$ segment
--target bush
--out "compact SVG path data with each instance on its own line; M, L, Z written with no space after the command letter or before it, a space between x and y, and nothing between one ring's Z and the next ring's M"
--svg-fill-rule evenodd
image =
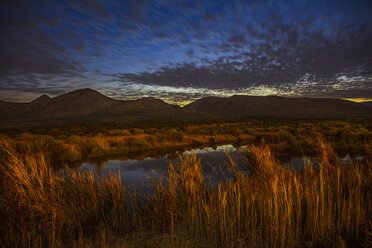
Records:
M142 129L136 128L134 128L130 130L130 133L134 135L144 134L144 130Z
M23 134L19 135L19 140L27 141L31 141L34 137L32 134L25 132L26 133L21 133Z
M76 135L71 135L66 139L66 143L69 144L74 144L76 145L81 143L81 137Z
M194 147L198 147L202 146L202 143L200 141L193 139L192 140L192 144L190 144Z
M14 145L14 147L15 151L19 154L25 154L27 153L29 149L29 145L25 142L16 142Z
M106 155L107 155L107 153L106 149L102 148L104 147L98 146L94 146L91 151L89 155L91 157L100 157Z
M114 129L114 130L109 131L109 134L112 136L129 136L132 134L127 130Z
M62 142L58 140L55 140L52 136L42 135L44 136L39 136L33 140L33 141L30 146L30 148L32 151L44 153L48 155L52 158L54 158L58 160L65 155L68 151L64 146Z
M166 136L164 135L159 134L155 136L156 141L159 143L164 143L166 140Z
M94 157L106 155L108 150L109 146L106 141L105 138L101 137L91 137L83 147L82 150L83 154L90 157Z
M156 134L158 130L154 128L148 128L150 129L146 129L145 132L147 134Z
M156 141L155 137L153 136L146 136L145 139L149 144L154 145Z
M69 147L67 152L61 159L68 161L73 161L80 160L82 159L82 155L81 152L80 152L73 147Z
M117 139L113 139L115 140L109 140L109 147L112 148L120 148L124 145L122 141Z
M139 139L132 137L128 137L130 138L125 139L126 143L129 148L148 148L152 146L144 139Z
M60 135L64 135L64 131L63 131L58 128L53 128L49 130L48 134L56 138L60 136Z
M174 129L171 129L167 131L167 141L172 142L183 142L183 135L181 133Z
M123 130L118 129L115 129L108 131L108 134L111 136L120 136L122 131Z

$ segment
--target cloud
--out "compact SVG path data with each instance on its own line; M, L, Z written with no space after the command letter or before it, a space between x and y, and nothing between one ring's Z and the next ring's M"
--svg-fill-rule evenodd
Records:
M161 40L165 39L169 39L170 37L168 34L164 33L156 33L154 36L155 38Z
M216 21L217 19L216 15L212 13L210 13L203 15L202 18L205 22L210 23L212 23Z
M231 35L228 39L227 41L231 43L238 43L245 44L246 42L245 36L242 34L233 34L235 35Z
M250 52L242 52L232 55L221 56L213 60L207 60L201 65L193 63L184 63L173 66L165 66L152 73L145 72L136 74L120 74L120 80L152 85L187 86L199 88L207 87L211 89L235 89L256 86L268 86L280 89L297 90L298 86L302 84L303 93L326 89L330 92L335 92L334 88L347 90L356 88L365 89L371 86L372 72L372 53L370 47L372 40L371 30L364 25L347 31L341 26L339 30L335 30L332 36L325 34L325 30L304 31L295 26L275 23L263 30L257 37L251 36L251 39L265 38L263 41L250 45ZM220 43L214 47L221 53L231 51L231 43ZM232 43L245 43L244 34L235 34L227 40ZM340 82L340 76L357 78L358 79Z
M187 23L190 28L195 31L199 31L203 30L203 27L199 24L193 21L189 20L187 20Z
M371 4L363 1L342 2L322 1L299 1L279 4L274 1L251 1L247 3L239 1L199 1L109 1L35 1L26 2L18 1L7 1L0 5L0 91L21 91L59 94L68 90L73 81L73 87L99 87L111 89L113 82L123 85L134 84L167 87L205 89L234 93L273 92L277 94L337 96L344 97L370 94L372 79L372 29ZM182 94L174 92L168 94L151 92L171 99L171 94ZM197 94L187 92L182 96L194 98ZM142 94L139 89L132 94Z
M186 53L188 56L192 57L194 54L195 53L193 49L189 49Z

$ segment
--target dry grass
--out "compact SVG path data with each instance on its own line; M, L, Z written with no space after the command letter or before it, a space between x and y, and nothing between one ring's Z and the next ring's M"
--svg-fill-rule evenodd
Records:
M169 164L168 177L153 181L154 193L148 196L146 202L140 202L136 194L127 190L116 175L98 181L92 173L79 173L73 170L55 173L43 155L29 155L23 160L9 153L0 161L1 192L0 201L1 220L0 237L0 246L7 247L190 247L340 247L365 245L367 248L371 243L372 183L372 164L368 160L361 163L348 165L336 160L332 147L328 144L320 141L317 147L320 160L318 167L308 164L303 171L295 171L280 165L268 146L250 146L246 153L250 172L242 172L231 158L228 166L233 173L232 180L219 183L218 187L212 187L204 177L200 161L195 155L180 157L179 162Z

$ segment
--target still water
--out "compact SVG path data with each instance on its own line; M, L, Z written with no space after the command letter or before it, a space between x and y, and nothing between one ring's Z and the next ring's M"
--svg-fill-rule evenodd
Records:
M189 148L190 149L158 150L145 151L107 158L103 158L100 160L92 160L77 164L74 167L79 171L93 171L98 178L103 176L116 175L120 175L121 180L126 186L131 188L135 187L136 191L140 193L151 191L151 187L149 185L154 179L158 178L162 175L166 175L167 169L169 162L177 162L179 155L184 155L195 154L200 159L205 178L211 181L212 185L217 183L220 180L230 180L231 174L226 165L229 161L227 152L235 162L240 166L239 169L243 171L248 169L248 165L241 152L246 146L236 147L230 144L213 147L207 147L195 149ZM303 169L306 163L311 163L316 165L319 161L315 158L308 158L299 156L281 159L281 163L296 169ZM340 160L351 160L348 155Z
M196 149L169 151L162 150L148 154L138 153L109 159L106 161L91 161L83 163L76 169L80 171L93 171L98 176L105 176L114 175L120 173L120 177L125 185L130 187L134 186L137 192L145 192L150 189L149 185L153 179L158 178L162 175L166 175L167 169L169 162L177 162L179 155L195 154L200 159L205 177L215 181L223 177L229 177L229 173L226 169L226 164L228 160L226 152L243 168L241 169L247 168L247 164L241 152L241 147L237 148L232 145L222 145L224 146L210 147Z

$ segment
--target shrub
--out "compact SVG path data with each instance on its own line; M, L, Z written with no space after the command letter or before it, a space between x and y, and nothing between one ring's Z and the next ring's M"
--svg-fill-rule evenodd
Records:
M110 140L108 141L110 149L111 148L121 148L124 144L125 143L121 140L117 139L112 139L114 140Z
M65 134L63 130L61 130L58 128L51 128L48 133L50 135L56 138L60 136L60 135L64 135Z
M159 143L164 143L166 140L166 136L161 134L157 134L155 137L156 141Z
M26 132L21 134L20 134L18 138L19 140L26 141L30 141L35 137L31 134Z
M198 147L202 146L202 143L200 141L193 139L192 140L191 146L192 145L194 147Z
M101 137L93 137L88 139L87 143L83 146L82 151L86 156L92 157L96 157L106 155L108 150L109 146L105 138Z
M125 139L126 145L130 148L148 148L152 146L144 139L140 139L132 137L130 137Z
M129 136L132 134L127 130L115 129L110 131L109 130L109 134L113 136Z
M134 135L144 134L144 130L142 129L136 128L134 128L130 130L130 133Z
M99 157L107 155L107 150L100 146L95 146L93 147L92 148L92 149L89 155L91 157Z
M108 134L112 136L120 136L122 131L123 130L118 129L115 129L108 131Z
M150 145L154 145L156 141L155 137L153 136L146 136L145 139Z
M72 161L81 160L82 158L82 154L77 149L73 147L69 147L68 149L67 147L67 153L62 157L61 158L62 160L67 161Z
M172 142L183 142L183 135L181 133L174 129L170 129L169 131L168 129L166 136L167 134L167 141Z
M53 159L60 160L68 153L68 149L66 149L62 141L56 140L51 136L43 135L35 138L30 145L31 152L32 151L33 151L37 153L44 153Z
M81 143L81 137L76 135L71 135L66 139L66 143L68 144L72 144L76 145Z
M145 133L148 134L155 134L159 131L157 129L153 128L149 128L145 130Z

